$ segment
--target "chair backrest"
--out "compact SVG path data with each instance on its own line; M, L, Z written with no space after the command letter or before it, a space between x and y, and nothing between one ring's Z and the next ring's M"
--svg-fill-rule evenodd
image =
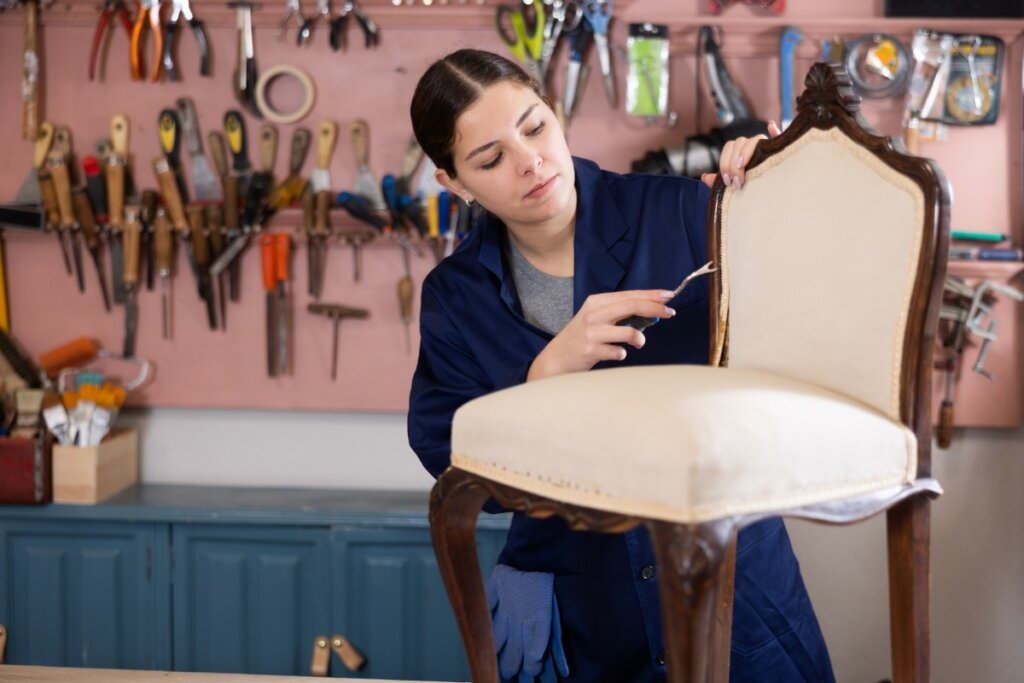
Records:
M760 143L748 167L743 190L716 186L710 210L709 243L719 269L713 289L719 305L713 316L713 363L764 370L806 381L856 399L913 428L922 418L930 431L929 410L932 353L948 244L949 193L940 170L931 162L896 151L890 141L871 132L858 113L859 98L853 94L845 71L837 65L814 64L807 77L805 91L798 100L798 116L780 137Z

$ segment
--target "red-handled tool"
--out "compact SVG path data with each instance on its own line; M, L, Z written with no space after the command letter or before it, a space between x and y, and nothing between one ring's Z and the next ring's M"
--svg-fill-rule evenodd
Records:
M275 333L276 329L276 289L277 281L275 265L274 235L266 233L260 236L260 249L263 285L266 295L266 320L267 364L268 376L275 377L277 368L276 337Z
M290 310L288 296L289 264L291 245L288 233L281 232L274 235L274 262L276 281L277 299L276 314L277 336L277 366L278 374L284 375L289 373L289 332Z

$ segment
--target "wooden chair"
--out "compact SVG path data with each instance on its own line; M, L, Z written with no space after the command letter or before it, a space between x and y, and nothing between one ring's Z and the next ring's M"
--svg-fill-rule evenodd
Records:
M949 193L940 170L931 162L904 154L866 128L844 69L818 63L809 71L795 121L780 137L759 144L740 192L717 181L709 208L709 252L718 269L711 290L711 366L622 367L561 376L506 389L469 402L454 415L451 465L432 490L430 519L435 550L468 653L474 683L498 681L490 618L475 549L475 520L487 498L532 516L562 515L573 528L619 533L642 523L649 529L659 565L659 584L670 682L728 681L735 538L739 527L769 516L790 516L837 524L852 523L887 510L893 683L929 680L929 502L942 491L930 474L932 360L948 244Z

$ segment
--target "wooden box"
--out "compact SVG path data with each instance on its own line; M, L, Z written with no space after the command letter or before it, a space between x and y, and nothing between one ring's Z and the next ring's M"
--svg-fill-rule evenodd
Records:
M60 503L96 503L113 496L138 482L138 433L134 429L113 430L109 437L97 446L85 447L53 445L53 501Z
M0 503L27 504L48 503L52 498L51 479L52 437L44 435L36 438L0 437Z

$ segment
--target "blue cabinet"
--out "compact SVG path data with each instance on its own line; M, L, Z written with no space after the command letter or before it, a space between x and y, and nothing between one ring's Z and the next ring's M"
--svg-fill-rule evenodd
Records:
M7 663L110 668L165 669L170 667L170 597L168 529L166 525L36 520L0 521L0 622L8 625L9 639L6 659Z
M8 663L308 676L316 637L343 636L364 655L367 663L357 672L350 672L332 652L329 674L334 677L464 681L470 677L461 641L442 583L430 540L426 492L359 492L208 487L139 486L97 506L0 506L0 623L8 626ZM484 516L478 529L479 560L486 573L495 563L508 529L508 516Z

